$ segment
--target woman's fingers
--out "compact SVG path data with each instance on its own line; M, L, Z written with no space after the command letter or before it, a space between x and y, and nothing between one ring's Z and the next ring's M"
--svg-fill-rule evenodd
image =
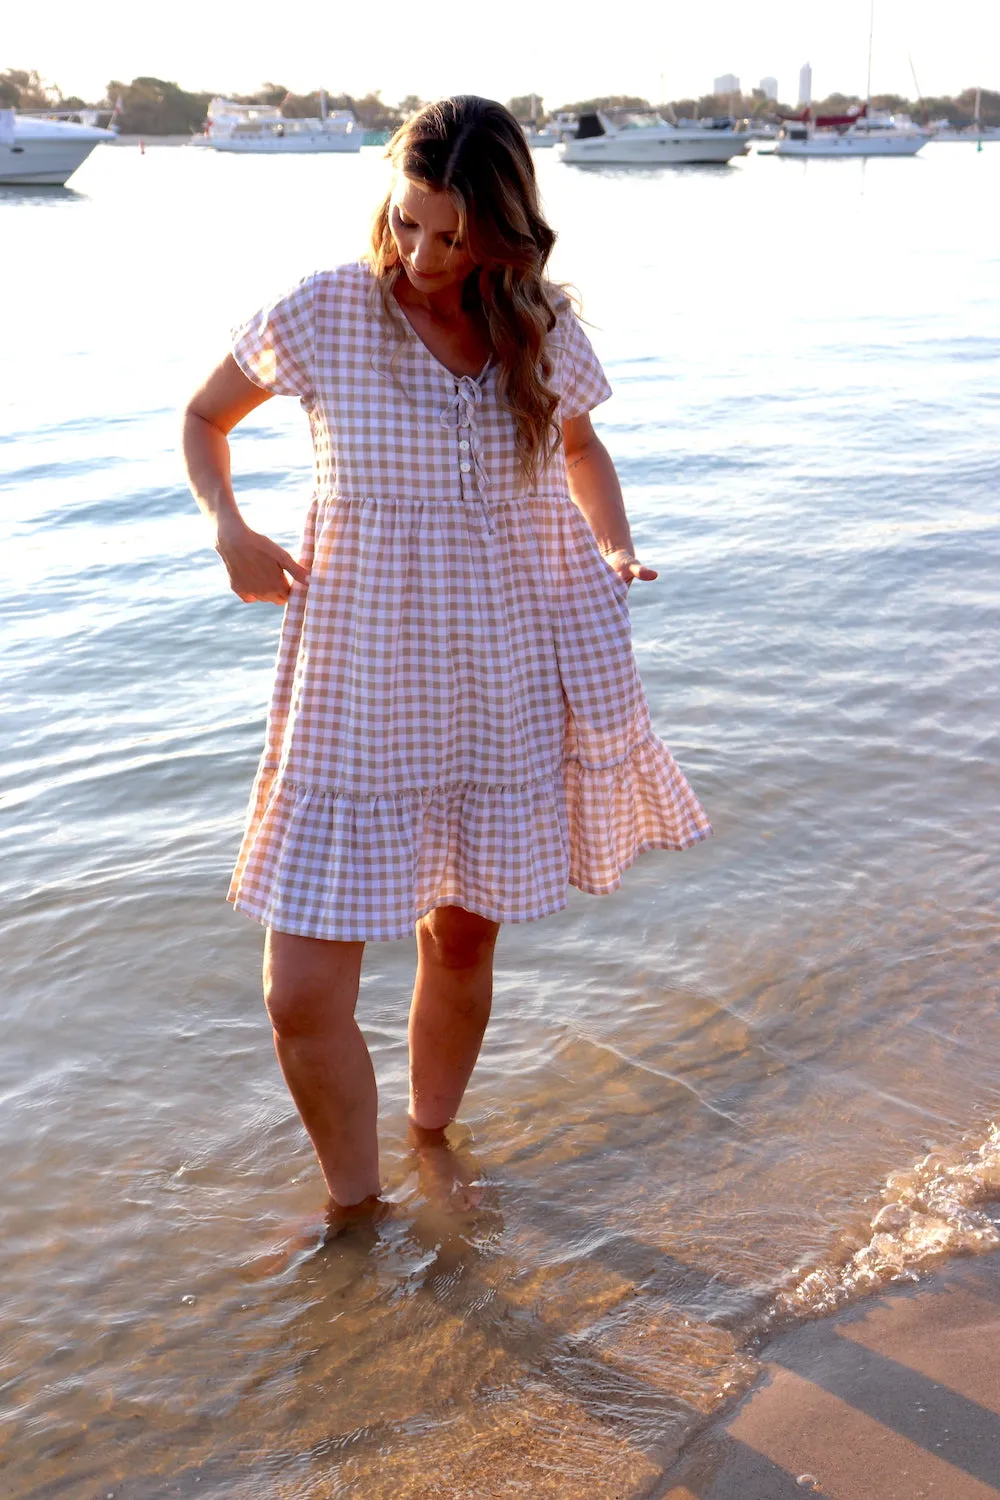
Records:
M238 531L219 536L215 547L227 569L232 590L245 602L264 602L284 606L290 594L289 575L297 582L304 585L308 583L310 573L274 541L245 527Z
M263 539L268 542L268 546L272 551L272 555L283 570L296 581L302 584L307 584L309 580L309 571L299 563L288 553L279 546L268 539Z
M275 560L259 556L252 559L224 559L229 572L231 589L245 602L265 602L283 605L289 596L290 586L283 571Z
M619 549L605 556L607 563L627 584L637 579L641 581L651 581L656 579L658 575L657 571L640 562L633 554L624 549Z

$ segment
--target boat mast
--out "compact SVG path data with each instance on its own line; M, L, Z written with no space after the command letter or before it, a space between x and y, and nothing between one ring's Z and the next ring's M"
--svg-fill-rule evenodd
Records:
M873 43L874 21L875 0L871 0L870 9L870 23L869 38L866 101L866 119L870 117L871 97L871 76Z

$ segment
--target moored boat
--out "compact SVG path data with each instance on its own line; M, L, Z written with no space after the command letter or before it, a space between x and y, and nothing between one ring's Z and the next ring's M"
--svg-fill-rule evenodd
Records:
M646 118L631 115L615 123L603 110L580 114L575 134L560 147L563 161L574 164L647 165L682 164L723 164L749 151L750 133L736 128L732 120L675 124L654 116Z
M959 143L974 144L1000 142L1000 128L993 126L960 125L944 120L929 122L930 140L934 143Z
M99 143L116 139L115 132L96 123L102 112L94 110L36 115L21 113L7 107L0 110L0 185L47 186L63 186Z
M930 122L927 128L931 133L931 139L937 143L974 143L980 146L984 143L992 141L1000 141L1000 128L993 126L983 126L981 119L981 88L976 88L973 120L967 124L954 124L945 118Z
M549 126L537 127L530 125L521 125L530 148L537 149L551 148L557 145L561 138L560 134Z
M350 110L326 111L325 95L321 95L321 112L319 117L301 118L285 116L279 106L240 103L222 98L211 99L203 134L192 139L193 145L234 153L293 154L299 153L358 152L363 144L364 131Z
M868 112L867 105L845 115L813 116L808 105L800 115L785 119L772 150L761 153L785 157L824 157L829 158L915 156L931 138L930 132L917 126L906 116Z

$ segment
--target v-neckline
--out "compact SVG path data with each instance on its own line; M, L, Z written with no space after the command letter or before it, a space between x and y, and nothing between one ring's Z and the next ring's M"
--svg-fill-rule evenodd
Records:
M393 289L393 301L401 316L408 334L424 351L430 360L456 384L468 379L480 386L493 362L493 355L488 355L485 363L477 375L465 374L458 374L436 357L411 322L404 306L395 295Z

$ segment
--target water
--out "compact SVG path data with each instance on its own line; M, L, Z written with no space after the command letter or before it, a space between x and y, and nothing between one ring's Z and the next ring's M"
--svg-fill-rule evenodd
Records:
M360 1012L380 1077L385 1181L397 1215L375 1232L319 1253L288 1226L316 1220L321 1183L278 1074L259 998L260 931L222 904L262 730L278 612L236 602L183 488L176 452L176 408L223 347L226 325L307 269L354 255L383 176L377 152L352 160L239 160L171 149L100 149L71 191L0 193L6 272L2 527L4 757L0 765L5 1037L0 1096L4 1492L20 1496L584 1497L648 1494L688 1431L754 1375L754 1339L778 1320L812 1315L951 1251L1000 1243L997 976L998 634L995 395L1000 368L1000 258L992 220L1000 153L930 147L916 162L796 163L750 158L729 169L585 173L539 156L545 200L560 234L558 272L577 284L617 395L599 421L623 478L641 554L661 568L660 583L632 590L635 642L655 719L712 815L716 838L684 856L644 856L616 898L573 897L565 914L501 934L495 1018L455 1136L456 1166L483 1199L471 1212L445 1211L405 1146L405 1016L414 958L410 942L369 948ZM237 485L253 523L293 545L309 486L308 432L294 402L271 402L235 436Z

